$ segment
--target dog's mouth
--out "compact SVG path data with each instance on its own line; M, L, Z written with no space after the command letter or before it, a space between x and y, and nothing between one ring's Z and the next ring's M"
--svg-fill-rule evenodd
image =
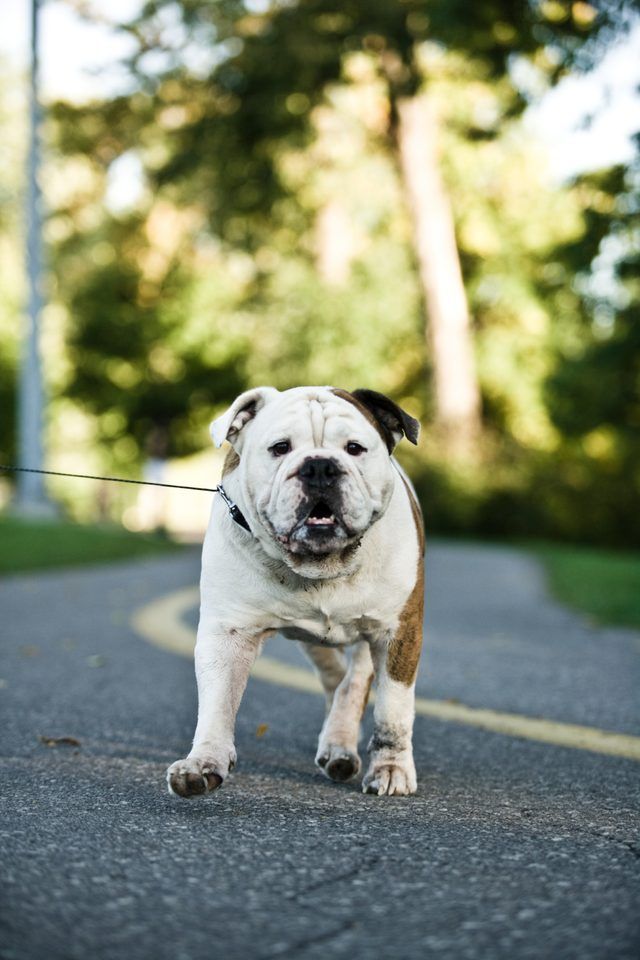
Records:
M326 500L319 499L312 507L304 522L304 526L313 531L324 532L330 530L336 526L338 522L336 517L330 505Z
M300 509L299 518L290 533L276 535L277 539L286 549L296 553L310 552L315 555L323 555L336 549L337 545L345 542L351 535L342 519L337 505L332 505L329 499L318 497Z

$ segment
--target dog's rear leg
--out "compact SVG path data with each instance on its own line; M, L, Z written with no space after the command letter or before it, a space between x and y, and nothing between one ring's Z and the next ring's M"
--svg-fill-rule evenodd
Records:
M316 762L328 777L337 781L346 781L357 775L361 766L358 750L358 743L361 717L365 709L373 676L373 666L368 643L362 641L354 645L348 669L334 692L329 710L320 734L316 758Z
M335 648L313 645L299 641L298 645L305 655L312 663L324 690L326 701L326 715L330 711L336 689L346 675L348 664L347 659L343 652Z
M235 719L251 668L262 646L262 638L246 636L234 630L211 633L199 630L195 653L195 661L198 690L198 720L191 751L187 757L172 764L167 770L167 781L170 792L183 797L190 797L205 794L218 788L237 761L234 740Z

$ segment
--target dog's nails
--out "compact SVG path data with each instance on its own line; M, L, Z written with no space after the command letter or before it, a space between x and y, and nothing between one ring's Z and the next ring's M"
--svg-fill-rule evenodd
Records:
M199 774L187 773L185 778L186 790L186 795L199 795L205 793L207 788L207 784L205 778Z
M223 781L221 776L212 771L204 774L204 780L206 784L206 788L208 791L212 791L220 787Z

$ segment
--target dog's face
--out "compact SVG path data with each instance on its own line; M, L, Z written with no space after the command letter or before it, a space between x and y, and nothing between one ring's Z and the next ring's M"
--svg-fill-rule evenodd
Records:
M327 387L302 387L280 393L272 388L258 388L239 397L228 411L211 426L215 443L228 438L237 454L235 464L244 499L251 515L250 525L266 535L292 569L321 568L324 561L344 554L348 547L357 544L369 527L384 514L390 500L394 480L389 452L403 434L416 442L419 424L387 398L369 391L357 391L353 394Z

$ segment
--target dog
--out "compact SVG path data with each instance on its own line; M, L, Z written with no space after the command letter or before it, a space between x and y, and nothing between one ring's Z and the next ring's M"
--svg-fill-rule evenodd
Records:
M346 391L330 387L299 387L280 392L269 386L244 391L210 427L214 444L231 443L203 547L200 613L195 658L199 703L197 725L190 754L167 768L169 792L184 798L217 790L236 763L234 723L251 668L266 638L277 633L300 642L314 665L326 695L327 707L315 761L328 778L347 782L360 773L359 729L374 674L377 684L368 766L362 784L364 792L377 795L410 795L418 789L412 747L416 674L423 639L423 523L415 492L391 453L402 436L417 444L420 424L384 395L370 390Z

